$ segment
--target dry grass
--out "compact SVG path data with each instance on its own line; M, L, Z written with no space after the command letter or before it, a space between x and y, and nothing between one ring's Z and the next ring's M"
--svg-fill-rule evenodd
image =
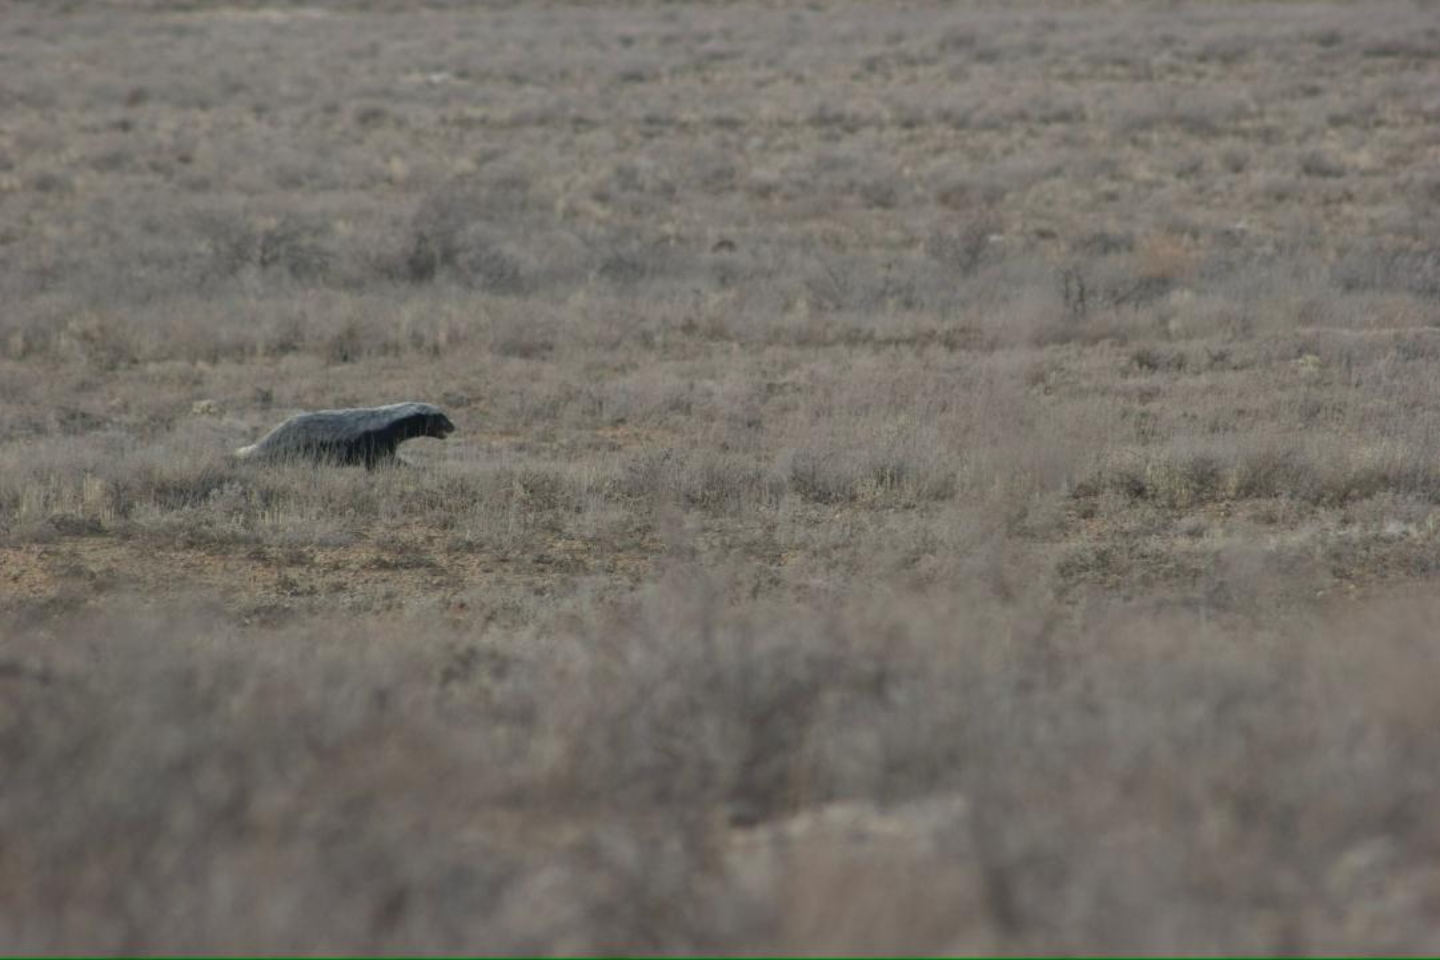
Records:
M1433 585L1440 565L1440 185L1433 168L1440 30L1417 4L1029 6L429 5L405 14L366 4L196 6L159 1L0 7L0 638L0 942L27 951L1430 952L1439 944L1434 715ZM406 470L258 468L225 457L294 410L406 400L444 405L460 432L405 446Z
M1429 815L1438 788L1432 602L1301 614L1270 630L1197 611L1091 607L1082 615L972 595L913 599L902 612L866 590L826 607L724 599L735 586L679 561L659 585L620 605L549 605L525 628L489 628L463 612L412 611L340 624L306 616L265 631L238 626L220 608L108 606L100 612L6 627L0 677L7 695L0 745L7 766L4 939L17 949L188 950L242 942L255 951L542 950L581 952L787 949L1224 951L1409 950L1432 943L1440 838Z

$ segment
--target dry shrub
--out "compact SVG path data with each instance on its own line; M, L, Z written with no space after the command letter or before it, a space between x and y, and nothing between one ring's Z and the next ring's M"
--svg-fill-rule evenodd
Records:
M1111 490L1131 499L1151 501L1169 509L1183 510L1205 504L1280 497L1320 506L1342 506L1384 493L1413 496L1428 502L1440 502L1440 472L1428 456L1399 444L1342 445L1333 443L1317 443L1304 446L1255 444L1210 446L1178 444L1157 450L1116 452L1092 475L1081 479L1074 490L1078 497L1092 497Z
M455 184L433 193L420 204L411 223L409 243L402 262L403 278L413 283L426 283L443 276L468 286L498 294L516 294L525 291L529 277L521 255L511 246L504 228L514 223L516 217L528 210L525 184L507 181L484 188Z
M301 621L278 629L240 628L205 606L150 612L126 608L6 625L0 679L8 691L0 738L7 769L0 923L20 949L457 950L607 952L862 946L944 953L965 943L1000 950L1240 951L1422 947L1431 928L1424 905L1440 883L1431 865L1440 843L1423 812L1440 800L1434 751L1432 607L1358 606L1336 620L1318 611L1256 641L1243 624L1118 606L1078 616L1040 604L930 598L882 611L860 598L830 610L729 604L722 584L679 567L643 601L622 608L592 607L542 644L420 614L361 621ZM876 928L824 927L821 905L859 890Z
M790 489L803 499L817 503L832 504L856 501L906 503L944 500L954 496L958 486L952 465L914 449L897 446L889 449L853 450L795 450L786 455Z
M1182 238L1172 234L1154 234L1141 239L1137 245L1135 255L1137 273L1140 279L1153 279L1174 282L1183 282L1191 278L1196 268L1196 257L1193 247Z
M688 453L666 450L638 456L629 460L624 488L628 496L674 503L707 511L722 512L752 511L776 504L784 493L784 482L748 456L701 451Z
M1430 300L1440 299L1440 252L1396 247L1382 244L1361 245L1347 252L1333 267L1332 276L1336 284L1344 291L1402 290Z
M199 228L207 243L211 270L216 277L229 278L247 269L263 271L276 270L302 281L313 281L326 277L333 256L327 245L323 227L304 217L294 214L252 220L244 217L216 213L200 218Z

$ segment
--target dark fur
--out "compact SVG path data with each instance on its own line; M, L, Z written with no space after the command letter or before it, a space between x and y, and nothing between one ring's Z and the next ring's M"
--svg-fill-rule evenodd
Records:
M249 460L295 460L365 466L368 470L394 459L397 447L406 440L421 437L444 438L456 428L443 412L429 404L408 402L373 408L359 408L302 413L283 422L254 444L236 451L236 457Z

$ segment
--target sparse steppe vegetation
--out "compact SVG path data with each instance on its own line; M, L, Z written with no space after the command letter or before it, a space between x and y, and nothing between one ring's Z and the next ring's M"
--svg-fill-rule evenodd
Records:
M1440 26L1428 4L735 4L28 3L0 2L0 835L0 944L10 951L209 952L1434 952L1438 945L1440 605ZM460 428L449 441L406 444L407 469L254 468L225 456L295 410L407 400L440 403Z

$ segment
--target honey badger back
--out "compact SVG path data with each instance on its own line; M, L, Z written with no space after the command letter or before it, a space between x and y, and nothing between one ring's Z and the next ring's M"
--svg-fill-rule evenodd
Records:
M404 441L418 437L444 438L454 430L454 425L444 413L432 404L407 402L378 407L320 411L299 414L281 423L254 444L235 451L236 457L245 460L272 461L296 460L365 466L370 469L394 457L397 447Z

